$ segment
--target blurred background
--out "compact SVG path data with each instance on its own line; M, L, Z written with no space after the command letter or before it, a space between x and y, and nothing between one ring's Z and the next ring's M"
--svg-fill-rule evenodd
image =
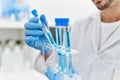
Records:
M97 10L93 3L92 4L92 0L0 0L0 80L47 80L46 77L35 71L33 67L34 65L34 61L39 51L33 49L25 45L23 40L24 36L24 23L27 22L30 17L33 17L30 12L33 9L37 9L39 14L45 14L47 18L50 29L52 32L53 36L55 36L54 27L54 18L59 17L69 17L70 19L70 25L72 25L76 20L85 18L92 14L93 12L94 14Z

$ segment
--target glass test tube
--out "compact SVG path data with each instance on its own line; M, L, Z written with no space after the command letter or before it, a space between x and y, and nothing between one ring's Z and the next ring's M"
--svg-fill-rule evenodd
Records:
M63 73L69 75L67 76L71 76L71 70L70 70L72 65L71 56L70 50L71 52L70 43L70 28L68 26L69 19L67 18L59 18L57 19L56 20L56 24L57 26L61 26L61 27L64 31L64 41L65 49L60 51L60 53L58 50L59 55L58 53L58 62L60 66L58 66L62 69L61 70ZM59 40L57 42L59 45L59 41L58 43ZM56 31L58 30L60 29L56 29ZM60 38L56 38L58 39Z
M63 35L62 37L62 31L64 27L63 23L65 23L63 22L69 19L63 18L55 18L55 21L56 25L55 23L56 27L56 40L58 47L57 48L58 62L59 72L63 74L65 74L66 62L66 57L64 51L64 49L62 47L62 39Z
M42 23L42 29L45 34L45 35L51 44L55 47L57 46L53 38L51 33L45 24Z
M56 36L57 48L58 61L58 65L60 73L61 72L63 72L63 70L62 65L63 67L62 62L62 56L63 56L61 52L62 44L62 32L61 27L56 25Z
M51 33L47 27L43 22L42 24L42 29L46 37L49 41L50 43L51 41L51 43L55 48L56 46L56 44L51 34ZM37 11L35 9L31 11L34 16L37 17L38 17Z
M71 51L70 38L70 27L65 27L64 30L64 35L65 47L65 51L70 52Z
M72 60L71 51L70 38L70 27L65 27L64 30L64 38L65 46L66 60L66 70L65 68L66 74L68 74L71 78L72 76L72 71L71 73L72 69L71 71L72 67Z

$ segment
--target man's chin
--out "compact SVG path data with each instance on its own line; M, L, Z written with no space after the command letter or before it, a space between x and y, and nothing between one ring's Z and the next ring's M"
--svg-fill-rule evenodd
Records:
M103 10L105 8L100 7L96 7L99 9L97 10Z
M108 7L96 7L100 10L103 10L107 8Z

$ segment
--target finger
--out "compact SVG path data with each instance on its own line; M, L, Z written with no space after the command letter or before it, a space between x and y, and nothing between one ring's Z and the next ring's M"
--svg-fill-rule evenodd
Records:
M25 30L25 32L24 32L26 36L39 36L43 35L43 32L40 30Z
M29 18L29 22L39 23L37 22L39 22L39 18L38 17L34 17L30 19Z
M46 18L44 14L43 13L40 17L41 22L44 23L48 28L48 23Z
M48 66L47 71L45 74L50 80L54 80L54 76L55 78L53 70L49 67Z
M35 43L35 41L27 41L26 44L31 47L34 47Z
M35 41L39 39L39 37L27 36L25 36L24 39L25 42Z
M37 23L29 22L27 23L23 26L27 29L41 29L42 25L41 27L41 24Z

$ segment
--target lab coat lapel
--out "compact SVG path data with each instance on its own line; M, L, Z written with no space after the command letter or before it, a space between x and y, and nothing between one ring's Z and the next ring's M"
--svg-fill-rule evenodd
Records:
M120 40L120 26L119 26L115 33L112 34L112 35L108 40L103 46L100 50L100 52L104 51L105 50L111 46L112 46Z
M93 18L93 26L92 24L93 27L92 40L93 47L96 52L96 54L99 50L99 43L100 31L101 21L100 12L98 12L95 16L91 17Z

